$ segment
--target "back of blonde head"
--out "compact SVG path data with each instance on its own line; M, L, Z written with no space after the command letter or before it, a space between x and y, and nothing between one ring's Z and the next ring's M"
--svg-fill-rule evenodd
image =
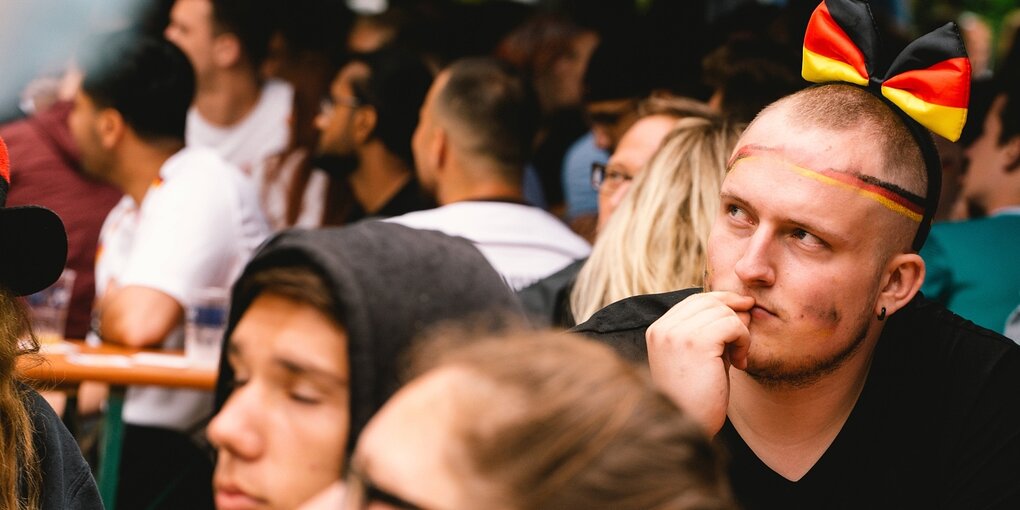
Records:
M452 426L456 439L449 448L448 464L459 467L459 478L475 507L514 510L727 510L734 508L721 456L699 426L653 386L645 368L627 362L604 345L567 334L532 332L486 337L446 332L417 346L412 356L413 371L420 373L431 370L458 369L468 377L468 384L457 385L448 396L456 411Z
M591 256L579 273L570 297L571 310L578 323L585 321L596 311L617 300L636 295L662 292L702 285L708 236L719 207L719 193L726 169L726 161L736 142L743 127L701 118L687 118L679 121L642 172L597 239Z

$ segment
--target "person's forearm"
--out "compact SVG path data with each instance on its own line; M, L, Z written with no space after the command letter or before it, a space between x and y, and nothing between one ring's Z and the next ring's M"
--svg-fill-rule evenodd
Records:
M116 290L116 294L103 301L104 305L100 313L100 335L103 341L117 343L134 347L146 347L160 344L179 323L183 315L180 305L172 298L156 290L139 287L126 287Z

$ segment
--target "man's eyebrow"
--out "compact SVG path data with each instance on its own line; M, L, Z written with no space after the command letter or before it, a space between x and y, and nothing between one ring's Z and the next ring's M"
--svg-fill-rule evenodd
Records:
M786 221L787 224L800 228L817 236L831 246L833 242L845 244L849 241L846 236L811 222L788 218Z
M820 236L828 241L847 242L846 237L831 230L809 221L788 217L782 218L782 223L800 228L812 233ZM728 191L724 191L719 195L723 202L732 202L744 208L749 209L751 213L755 212L752 205L738 195Z
M325 380L330 383L345 386L349 383L349 379L332 373L327 370L305 364L289 359L277 356L273 358L273 363L280 367L291 376L308 376L313 378Z
M738 195L730 191L722 190L720 193L720 198L725 201L735 202L750 209L754 213L754 208L744 199Z

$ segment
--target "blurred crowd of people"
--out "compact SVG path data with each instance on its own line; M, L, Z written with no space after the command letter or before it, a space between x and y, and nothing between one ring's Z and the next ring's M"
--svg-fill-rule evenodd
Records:
M1020 305L1020 104L1020 19L1016 11L993 25L976 14L933 10L911 18L901 2L843 0L767 2L391 0L383 11L356 11L340 0L139 0L131 16L95 5L87 36L27 85L0 130L11 156L7 207L35 204L53 209L68 233L66 267L78 273L64 336L144 348L180 350L187 308L211 288L230 290L231 304L215 392L132 385L124 398L125 431L116 502L118 508L338 508L691 509L819 507L893 506L1012 507L1020 497L1020 346ZM823 23L843 54L863 54L871 74L946 22L956 22L969 57L963 93L967 120L957 140L933 136L889 101L850 84L812 86L800 76L807 26ZM64 467L46 465L32 477L20 508L97 508L103 505L73 451ZM108 395L106 386L84 382L72 398L50 391L45 396L84 447ZM952 88L941 68L930 89L933 97ZM50 484L57 470L72 481ZM46 409L47 428L62 427Z

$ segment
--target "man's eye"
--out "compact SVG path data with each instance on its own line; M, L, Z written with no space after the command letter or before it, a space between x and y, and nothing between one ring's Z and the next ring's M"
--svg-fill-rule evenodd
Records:
M306 381L293 381L288 388L288 397L295 402L302 404L312 405L321 403L324 397L323 392L313 384Z
M727 214L733 218L744 219L748 216L743 209L735 205L731 204L726 206Z
M313 405L321 402L320 397L307 392L293 391L289 393L289 397L294 401L303 404Z
M791 235L795 238L803 242L808 245L813 246L826 246L827 244L821 239L807 231L803 229L794 229Z

